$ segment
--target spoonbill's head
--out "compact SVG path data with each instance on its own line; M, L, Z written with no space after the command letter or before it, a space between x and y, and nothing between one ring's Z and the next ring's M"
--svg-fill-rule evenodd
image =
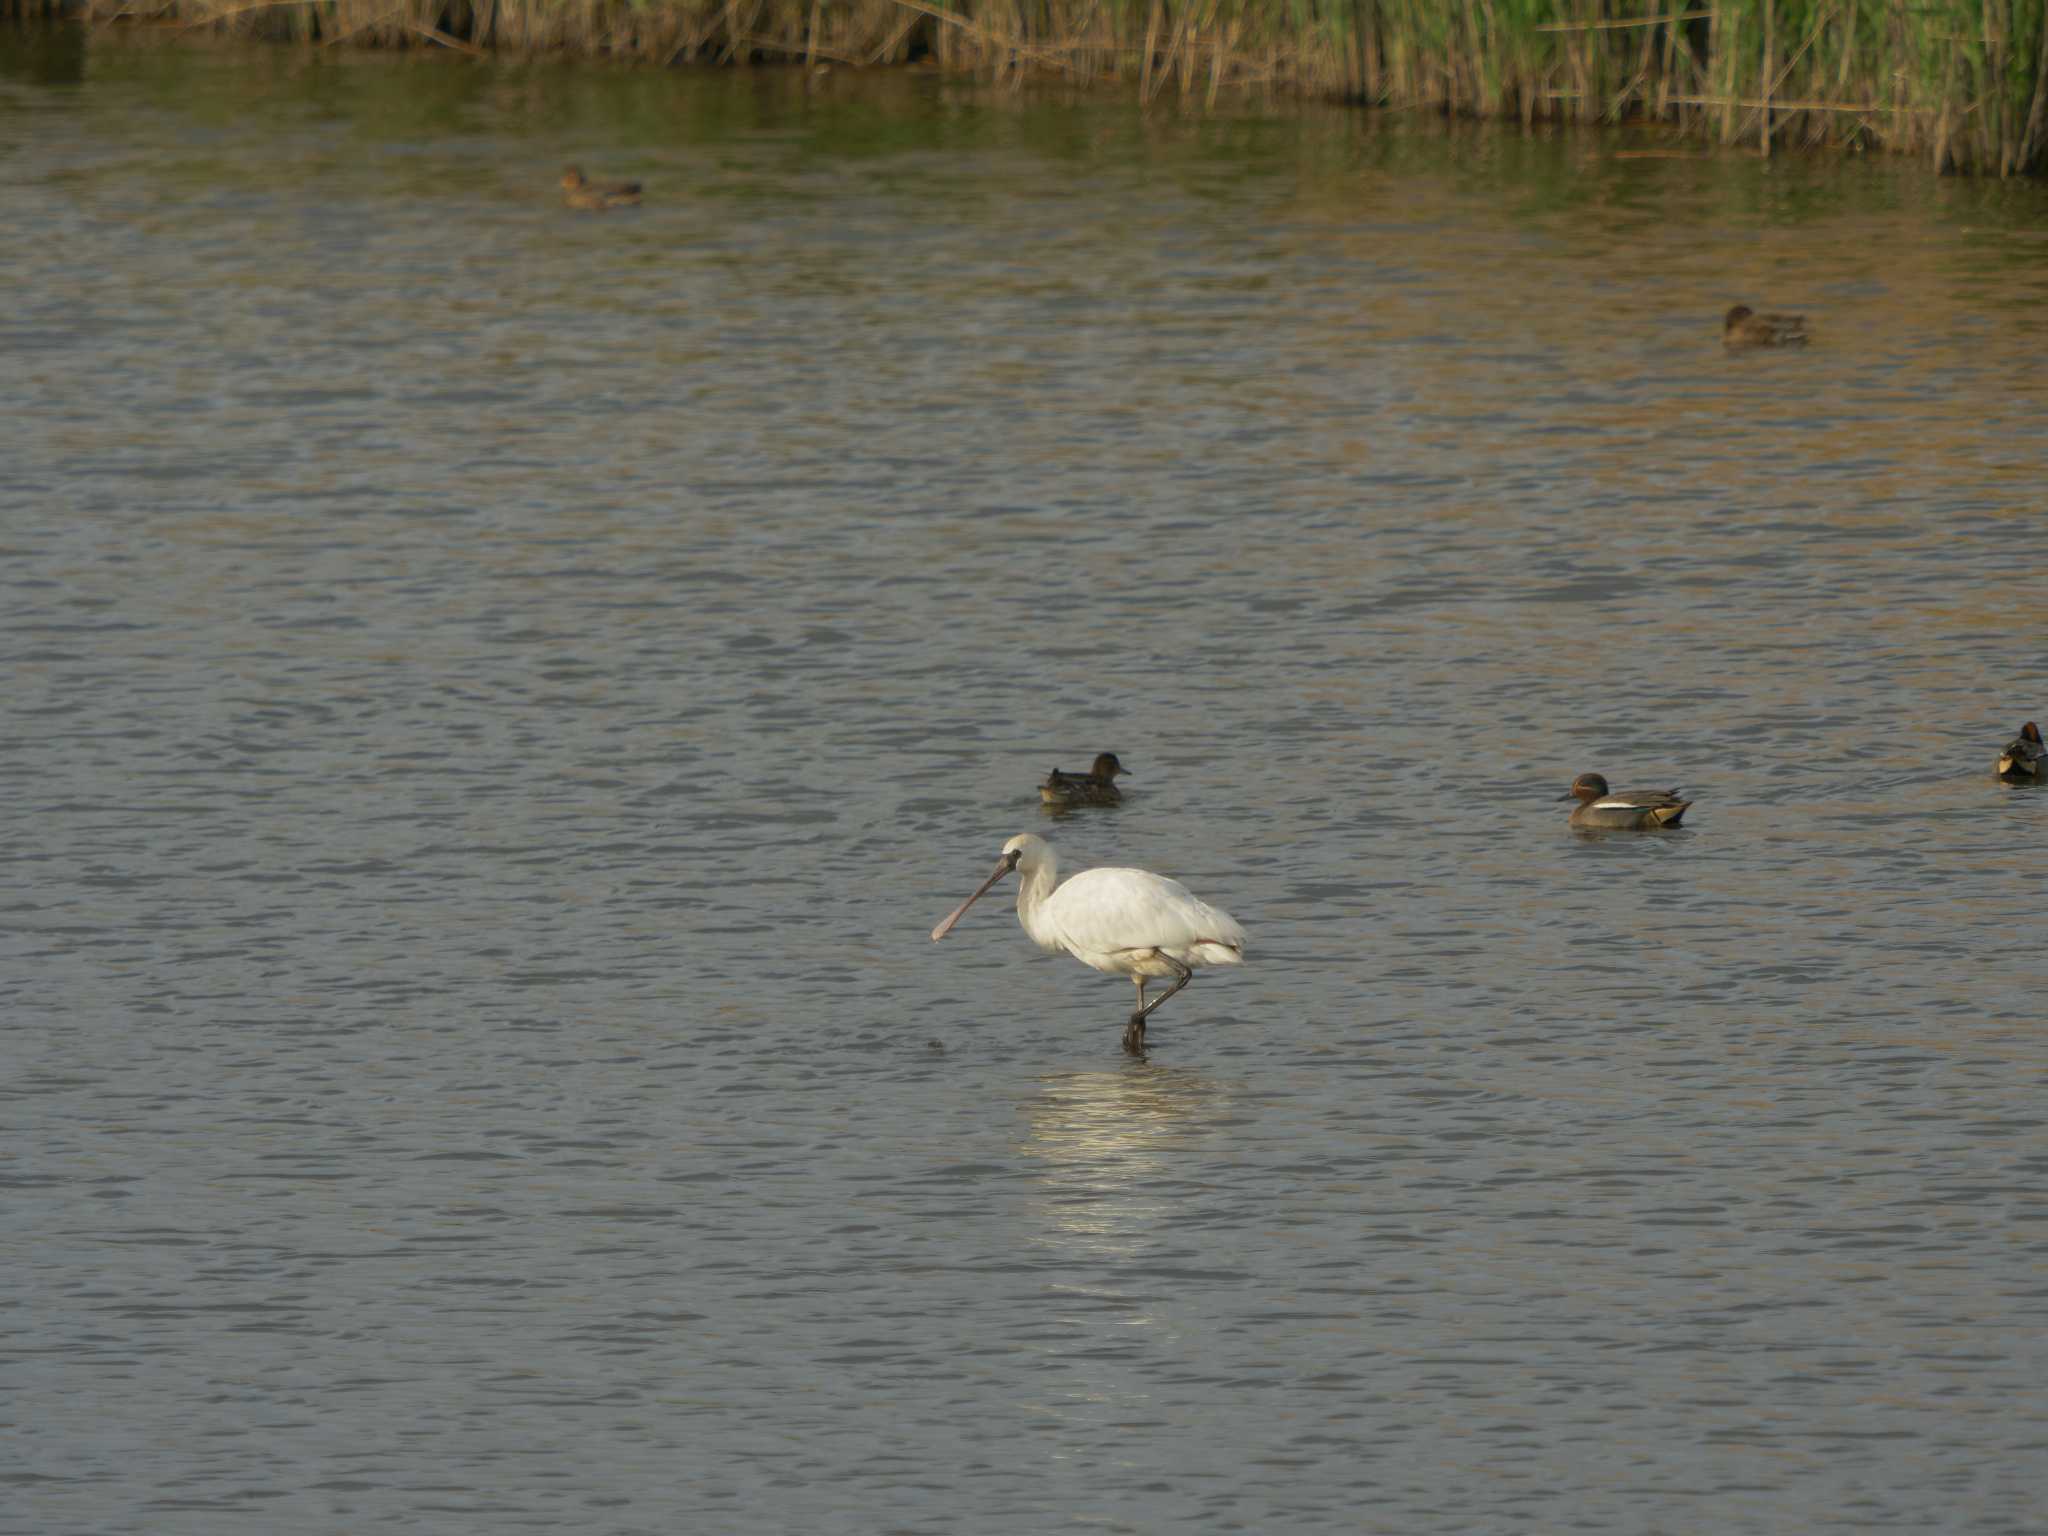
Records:
M1029 874L1051 857L1052 851L1049 844L1035 834L1025 833L1014 836L1005 843L1002 852L1005 874L1010 869L1019 869Z
M1052 850L1043 839L1028 833L1012 837L1004 846L996 867L977 889L936 926L931 936L935 942L945 937L978 899L1014 870L1022 869L1028 877L1052 857Z
M1115 753L1107 752L1096 755L1092 766L1091 776L1098 780L1111 781L1115 776L1128 774Z
M1576 777L1567 793L1557 798L1561 801L1577 799L1588 802L1606 795L1610 792L1608 782L1599 773L1586 773Z

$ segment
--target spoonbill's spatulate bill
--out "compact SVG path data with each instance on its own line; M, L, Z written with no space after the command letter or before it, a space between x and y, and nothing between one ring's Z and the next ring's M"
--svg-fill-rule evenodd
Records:
M1018 916L1026 932L1044 951L1068 953L1096 970L1130 977L1137 986L1138 1007L1130 1017L1123 1043L1126 1051L1142 1055L1147 1016L1190 982L1195 967L1241 964L1246 937L1243 929L1231 916L1197 899L1179 882L1143 870L1095 867L1058 884L1055 850L1033 834L1011 837L994 872L931 932L934 942L945 937L977 899L1014 870L1019 875ZM1172 978L1167 991L1147 1003L1145 993L1148 980Z

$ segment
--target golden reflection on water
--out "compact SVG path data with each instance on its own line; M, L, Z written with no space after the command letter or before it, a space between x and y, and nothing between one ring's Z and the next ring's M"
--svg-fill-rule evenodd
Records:
M1039 1095L1024 1104L1026 1123L1019 1150L1040 1167L1042 1242L1078 1259L1118 1259L1134 1253L1155 1235L1161 1215L1186 1196L1174 1172L1175 1161L1207 1138L1228 1109L1229 1097L1223 1086L1201 1072L1134 1064L1115 1070L1057 1074L1041 1079Z

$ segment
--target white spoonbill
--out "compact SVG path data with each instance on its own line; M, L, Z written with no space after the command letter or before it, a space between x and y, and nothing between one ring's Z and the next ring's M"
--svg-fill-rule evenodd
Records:
M1177 881L1139 869L1107 867L1085 870L1059 885L1054 849L1034 834L1020 834L1007 841L995 871L931 932L934 942L944 938L974 902L1015 869L1019 874L1018 917L1027 934L1046 952L1065 951L1096 970L1131 977L1137 986L1138 1008L1131 1016L1122 1042L1127 1053L1143 1054L1146 1017L1190 982L1194 966L1240 965L1246 936L1241 926L1227 914L1199 900ZM1172 977L1172 986L1148 1004L1144 995L1148 980Z

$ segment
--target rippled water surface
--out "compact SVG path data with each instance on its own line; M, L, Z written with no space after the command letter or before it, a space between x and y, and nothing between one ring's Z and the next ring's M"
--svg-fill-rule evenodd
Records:
M1552 137L1253 103L1208 116L912 77L717 76L8 35L0 47L0 357L0 639L9 678L0 990L7 1102L7 1532L1987 1531L2037 1530L2048 1457L2042 793L1995 782L1997 748L2048 706L2041 590L2048 559L2048 191L1931 179L1915 164L1720 155L1615 133ZM1033 949L998 897L937 946L926 935L1022 829L1049 836L1070 867L1124 862L1177 875L1250 930L1249 964L1202 975L1154 1019L1148 1061L1118 1052L1129 986ZM1697 796L1683 832L1575 837L1556 798L1581 770ZM1110 748L1133 770L1122 807L1049 819L1033 785ZM1808 351L1726 357L1715 317L1736 299L1809 315ZM574 216L551 185L565 161L649 183L641 211Z

